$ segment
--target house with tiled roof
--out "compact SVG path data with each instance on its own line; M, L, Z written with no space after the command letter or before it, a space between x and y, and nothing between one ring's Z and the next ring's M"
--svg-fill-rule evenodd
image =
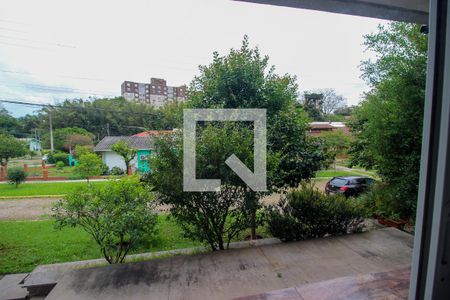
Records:
M94 151L100 154L104 163L107 165L110 170L114 167L118 167L125 171L126 167L123 158L112 150L112 146L118 142L124 141L128 146L137 150L137 154L135 159L131 163L132 170L133 172L137 171L145 173L150 171L148 159L155 148L154 141L154 137L150 136L106 136L95 146Z
M144 137L155 136L159 136L168 134L172 134L176 131L174 130L149 130L147 131L146 131L133 135L133 137Z
M309 133L313 136L319 136L321 133L326 132L335 131L339 130L345 133L346 134L350 134L350 131L346 124L342 122L312 122L310 123L309 124Z

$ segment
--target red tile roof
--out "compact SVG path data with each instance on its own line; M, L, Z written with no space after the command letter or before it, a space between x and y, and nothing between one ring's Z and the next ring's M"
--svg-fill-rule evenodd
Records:
M141 137L156 136L164 134L171 134L175 131L169 130L148 130L150 131L146 131L133 135L135 137Z

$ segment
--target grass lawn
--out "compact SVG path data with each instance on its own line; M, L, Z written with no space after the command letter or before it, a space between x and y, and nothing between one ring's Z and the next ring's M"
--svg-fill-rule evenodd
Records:
M63 195L73 190L77 187L82 186L88 184L85 182L50 182L46 183L26 183L22 184L16 189L14 185L6 184L0 184L0 197L32 196L41 195ZM102 182L91 182L91 184L100 185L106 184L106 180Z
M60 170L55 167L51 168L48 168L48 171L49 177L68 177L77 175L77 173L75 171L75 167L71 166L65 166Z
M44 221L6 221L0 222L0 274L30 272L38 265L90 259L101 258L102 256L95 242L80 228L66 228L62 230L54 230L52 220L46 220ZM192 247L201 245L183 237L181 230L177 224L166 215L160 215L158 225L158 233L156 237L148 241L133 253L149 252Z
M325 170L321 170L316 173L316 178L324 177L328 177L345 176L356 176L361 175L361 174L348 171L343 171Z

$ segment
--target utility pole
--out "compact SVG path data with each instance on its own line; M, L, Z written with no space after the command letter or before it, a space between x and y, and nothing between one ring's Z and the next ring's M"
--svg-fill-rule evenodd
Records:
M109 123L105 124L107 125L107 136L110 136L110 128Z
M50 110L48 113L49 115L49 119L50 135L50 143L51 151L53 154L54 150L54 146L53 135L52 116Z

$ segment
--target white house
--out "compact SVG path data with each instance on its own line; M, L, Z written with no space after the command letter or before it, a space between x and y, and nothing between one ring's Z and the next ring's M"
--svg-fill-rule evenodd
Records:
M138 170L141 172L148 172L150 169L148 162L148 158L151 153L154 149L154 138L149 136L145 137L137 136L106 136L95 146L94 151L101 154L103 162L107 165L110 170L114 167L118 167L125 171L126 167L123 158L112 150L112 146L118 142L122 141L128 144L128 146L137 150L137 154L131 163L132 169L134 171Z

